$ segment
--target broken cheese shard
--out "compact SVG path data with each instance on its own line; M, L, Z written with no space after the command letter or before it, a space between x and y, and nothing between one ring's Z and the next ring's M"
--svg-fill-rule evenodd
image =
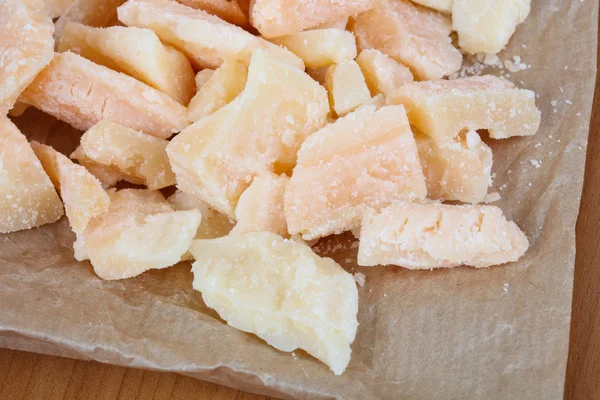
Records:
M199 91L204 84L211 78L215 71L216 70L210 69L206 69L199 71L196 75L195 79L196 87L197 91Z
M232 229L234 225L227 216L213 209L200 200L179 190L168 198L169 204L176 210L182 211L195 210L199 210L202 215L202 221L196 232L195 239L212 239L222 237L228 235Z
M95 162L84 154L84 153L79 145L74 152L70 156L71 159L77 160L78 164L84 167L101 182L102 186L106 189L113 187L118 182L125 179L125 176L119 171L113 167ZM133 182L137 184L142 184L142 182Z
M446 13L451 13L452 11L453 0L412 0L412 1L421 5L427 7Z
M306 67L313 69L326 67L346 61L353 60L357 54L355 39L353 33L340 29L319 29L315 30L306 31L271 39L272 42L285 47L297 55L303 60Z
M453 28L458 34L458 42L460 47L467 52L472 54L483 53L494 54L498 53L507 45L517 26L524 21L530 12L531 0L497 0L493 1L483 0L454 0L452 10Z
M89 221L107 211L110 203L109 197L99 181L83 167L74 163L62 154L56 151L51 147L31 141L31 146L44 169L51 179L56 189L60 194L64 204L66 214L73 232L79 235L87 226Z
M426 198L426 185L418 155L416 144L403 107L388 106L377 109L372 105L367 105L327 126L310 136L303 144L298 154L298 162L285 191L285 214L290 234L300 234L307 240L344 232L358 226L367 208L382 209L397 200L413 200Z
M42 0L5 0L0 2L0 116L4 116L12 109L21 93L33 80L38 73L49 64L54 55L54 41L52 36L54 29L52 21L46 13Z
M297 152L304 139L326 124L329 107L325 89L299 69L274 59L261 50L254 52L249 69L246 87L236 99L214 113L199 120L173 139L167 147L167 152L180 189L199 198L217 210L232 218L239 197L259 173L268 171L279 172L290 171L295 164Z
M217 16L226 21L233 24L244 27L248 27L249 25L247 17L238 3L234 0L176 0L179 2L190 7L200 9Z
M343 116L353 111L362 105L366 104L371 100L370 92L360 68L356 62L352 60L334 65L328 68L325 79L325 86L328 91L331 107L338 116Z
M241 196L235 211L237 223L230 234L242 234L250 232L271 232L284 237L289 237L284 212L284 195L286 186L289 179L286 175L279 176L270 172L265 172L256 177L250 186Z
M360 52L356 60L363 74L368 87L373 97L379 94L386 96L394 90L406 83L414 82L414 78L409 68L376 49L367 49Z
M453 46L449 35L452 30L450 17L411 3L406 0L382 0L377 7L356 17L353 29L356 36L358 46L360 50L373 48L377 49L408 66L419 80L429 80L438 79L451 74L459 70L462 63L462 57L459 51Z
M167 95L124 74L116 72L87 60L71 52L57 54L48 67L42 71L20 97L20 101L31 105L83 131L87 130L100 121L106 119L160 138L168 138L174 133L179 132L189 124L185 108Z
M304 69L303 61L288 50L269 42L262 38L255 36L239 27L228 23L213 15L169 0L130 0L118 9L119 20L126 25L151 29L164 41L184 53L194 65L198 69L219 67L226 59L238 60L248 65L253 52L258 49L265 49L275 58Z
M63 206L57 193L51 181L25 138L14 124L6 116L0 116L0 233L5 233L32 228L57 221L64 213Z
M54 19L64 14L69 7L75 0L43 0L44 4L45 4L45 8L50 18Z
M306 245L287 240L269 232L262 232L193 242L190 249L196 260L192 267L194 289L200 291L207 306L214 309L231 327L257 335L278 350L290 352L300 348L325 363L337 375L342 374L350 361L351 351L350 345L354 340L357 328L358 294L354 278L331 259L319 257Z
M251 5L251 24L264 36L268 38L278 37L303 31L324 24L340 20L373 8L378 0L314 0L310 1L302 0L252 0Z
M97 163L112 167L121 173L123 179L135 184L142 184L153 190L164 188L175 184L175 176L172 172L166 152L168 141L150 136L118 124L108 121L101 121L81 136L80 151L88 158Z
M234 60L226 60L223 64L212 73L210 77L199 89L197 93L191 101L188 107L188 119L194 123L203 117L211 114L229 103L233 100L241 93L245 86L247 81L247 69L244 64Z
M97 275L101 278L107 280L123 279L133 277L151 269L160 269L169 267L179 262L191 243L201 220L201 214L198 210L182 211L174 211L158 191L127 189L118 191L110 190L110 206L107 212L92 220L84 231L78 235L75 245L75 256L80 261L89 259Z
M401 202L392 205L378 213L370 213L364 218L360 236L358 264L362 266L387 265L397 265L410 269L425 269L466 265L481 268L516 261L524 254L528 247L528 240L515 223L507 221L500 209L493 206L454 205L405 203Z
M117 8L127 0L74 0L68 8L55 23L56 30L54 36L59 42L63 31L67 24L71 22L76 22L87 26L96 27L105 27L113 25L118 22L117 17Z
M96 28L86 26L76 23L69 23L64 29L59 46L59 52L72 51L94 62L119 72L127 74L168 95L183 105L187 105L195 93L195 75L190 63L185 56L173 48L163 45L155 33L147 29L122 27Z
M430 137L421 133L415 134L421 163L427 184L428 196L432 200L451 201L455 200L463 202L475 204L485 201L488 189L492 182L491 174L492 162L492 149L482 141L477 132L473 131L465 131L450 142L438 144Z
M500 139L515 136L526 136L535 134L540 124L541 114L535 104L535 93L529 90L515 88L511 82L495 76L488 75L484 76L452 80L443 80L427 82L417 82L404 85L387 97L387 104L401 104L405 106L411 124L440 143L451 140L464 129L476 130L487 129L491 138Z

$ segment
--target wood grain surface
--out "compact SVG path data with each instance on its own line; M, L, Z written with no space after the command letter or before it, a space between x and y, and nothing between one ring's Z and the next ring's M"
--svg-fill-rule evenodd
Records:
M48 400L95 399L112 400L121 399L160 400L197 399L226 400L261 400L269 398L239 391L175 374L147 371L16 351L0 349L0 399L21 400L25 399ZM600 399L600 245L600 135L600 86L597 81L590 133L583 195L577 229L577 251L569 359L566 377L565 398L571 400Z

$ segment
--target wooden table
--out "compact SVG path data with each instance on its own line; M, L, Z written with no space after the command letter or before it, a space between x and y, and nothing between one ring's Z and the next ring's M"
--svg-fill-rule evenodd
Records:
M0 399L20 400L25 399L82 399L103 399L107 400L124 399L159 400L193 399L232 400L259 400L267 397L250 394L175 374L146 371L22 352L0 349ZM584 188L577 230L577 254L569 360L566 378L565 394L567 399L583 400L600 399L600 244L600 129L600 86L597 82L589 144Z

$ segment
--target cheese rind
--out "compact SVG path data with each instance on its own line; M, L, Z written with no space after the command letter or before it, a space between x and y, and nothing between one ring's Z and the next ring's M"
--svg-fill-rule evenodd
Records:
M182 211L174 211L158 191L127 189L118 191L109 191L111 203L109 210L91 221L83 232L77 236L75 246L75 257L80 261L89 259L99 277L106 280L124 279L136 276L151 269L160 269L169 267L179 262L191 243L201 220L201 214L198 210Z
M54 41L52 35L54 31L54 25L45 11L42 0L5 0L0 3L0 116L6 115L14 106L19 96L34 79L37 74L48 65L54 56Z
M271 232L279 235L285 237L289 236L286 219L284 213L284 195L286 186L289 180L287 176L283 175L279 176L270 172L265 172L256 177L250 186L244 192L241 196L235 211L237 222L231 233L236 235L251 232Z
M63 206L57 193L51 181L30 146L25 137L11 121L6 116L0 116L0 234L32 228L57 221L64 213Z
M124 27L94 28L75 23L68 23L65 28L59 46L59 52L71 51L84 57L98 64L103 65L113 70L127 74L166 94L183 105L187 105L195 93L195 75L190 63L185 56L173 48L163 45L155 33L149 30L132 27Z
M22 94L19 100L37 108L83 131L87 130L102 120L112 121L160 138L167 138L189 125L185 107L165 94L124 74L113 71L70 52L57 54L48 67L42 71Z
M340 29L317 29L292 34L271 39L272 42L285 47L301 58L307 68L315 69L326 67L356 58L357 52L354 35L350 32Z
M103 188L101 182L91 174L82 166L75 164L68 158L51 147L31 141L31 147L63 200L66 215L73 231L77 234L81 233L92 219L107 211L110 203L109 196Z
M327 126L310 136L303 144L298 154L298 162L285 191L285 212L289 234L301 234L304 239L308 240L344 232L358 226L367 208L382 209L397 200L411 200L424 199L427 194L426 185L418 155L417 147L404 110L401 106L389 106L378 109L373 105L367 105Z
M302 71L288 64L276 60L264 51L255 51L249 69L246 87L236 99L214 113L199 120L173 139L168 146L167 150L179 189L193 195L231 218L235 218L235 207L240 196L260 172L287 172L295 165L297 152L304 139L327 123L329 108L326 90Z
M462 62L462 57L460 53L452 44L450 36L452 29L450 17L429 9L413 4L406 0L381 0L376 8L358 15L355 19L353 30L356 37L359 50L374 48L379 50L400 62L408 66L419 80L429 80L438 79L452 74L460 69Z
M126 25L152 29L163 41L183 52L197 69L219 67L227 59L239 60L248 66L254 50L263 49L269 52L273 57L302 69L304 68L302 60L288 50L267 41L202 10L194 9L170 0L130 0L118 9L119 20Z
M234 328L255 334L277 349L289 352L300 348L327 364L336 375L342 374L349 362L351 353L350 345L354 340L357 328L358 295L353 276L345 271L331 259L319 257L306 245L284 239L272 233L262 232L193 242L190 249L196 260L192 267L194 276L193 287L202 293L203 300Z
M268 38L278 37L303 31L326 23L333 22L361 13L374 7L378 0L315 0L311 1L301 0L252 0L250 9L251 15L251 24L264 36Z
M493 159L491 148L484 143L476 131L465 131L450 142L438 144L432 138L419 132L415 136L420 158L427 184L428 198L435 200L448 201L458 201L476 204L484 201L492 182L491 171Z
M454 0L452 10L453 28L458 34L458 44L465 51L472 54L482 53L493 54L499 53L508 43L515 31L517 26L524 21L530 12L531 0L497 0L493 1L483 0Z
M404 85L387 97L387 104L401 104L405 106L409 117L410 123L439 143L451 141L464 129L474 130L487 129L491 138L500 139L515 136L528 136L536 133L540 125L541 115L535 104L535 93L529 90L515 88L511 82L495 76L487 75L453 80L443 80L427 82L417 82Z
M468 265L478 268L482 268L517 261L525 252L529 246L527 238L515 223L506 220L500 208L492 206L425 204L398 202L379 212L370 212L364 218L360 235L358 262L360 266L396 265L411 269L425 269Z
M117 170L121 174L121 178L135 184L142 184L153 190L161 189L176 184L175 176L171 169L166 152L168 141L150 136L118 124L108 121L101 121L83 134L81 138L80 151L88 158L95 162Z

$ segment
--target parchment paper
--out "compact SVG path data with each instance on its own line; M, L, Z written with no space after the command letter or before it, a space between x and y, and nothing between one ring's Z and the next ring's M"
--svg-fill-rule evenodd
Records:
M135 367L172 371L254 392L285 398L394 399L468 398L489 399L562 399L568 345L575 246L575 224L579 205L596 67L598 0L534 0L532 14L520 28L502 58L518 54L532 68L511 75L512 82L539 92L538 105L543 113L542 125L537 136L492 142L494 153L495 188L504 198L497 204L526 231L532 246L520 263L483 270L468 268L433 271L408 271L395 267L363 268L367 283L360 289L359 328L348 370L341 376L335 376L323 365L299 350L293 354L276 351L255 337L226 326L202 301L201 295L193 290L189 263L124 281L104 282L96 277L88 263L77 263L73 257L73 236L65 220L33 230L0 236L0 346ZM74 130L31 109L16 122L30 138L44 141L67 153L76 146L79 135ZM352 271L356 255L350 235L320 243L319 248ZM536 169L531 160L542 162Z

